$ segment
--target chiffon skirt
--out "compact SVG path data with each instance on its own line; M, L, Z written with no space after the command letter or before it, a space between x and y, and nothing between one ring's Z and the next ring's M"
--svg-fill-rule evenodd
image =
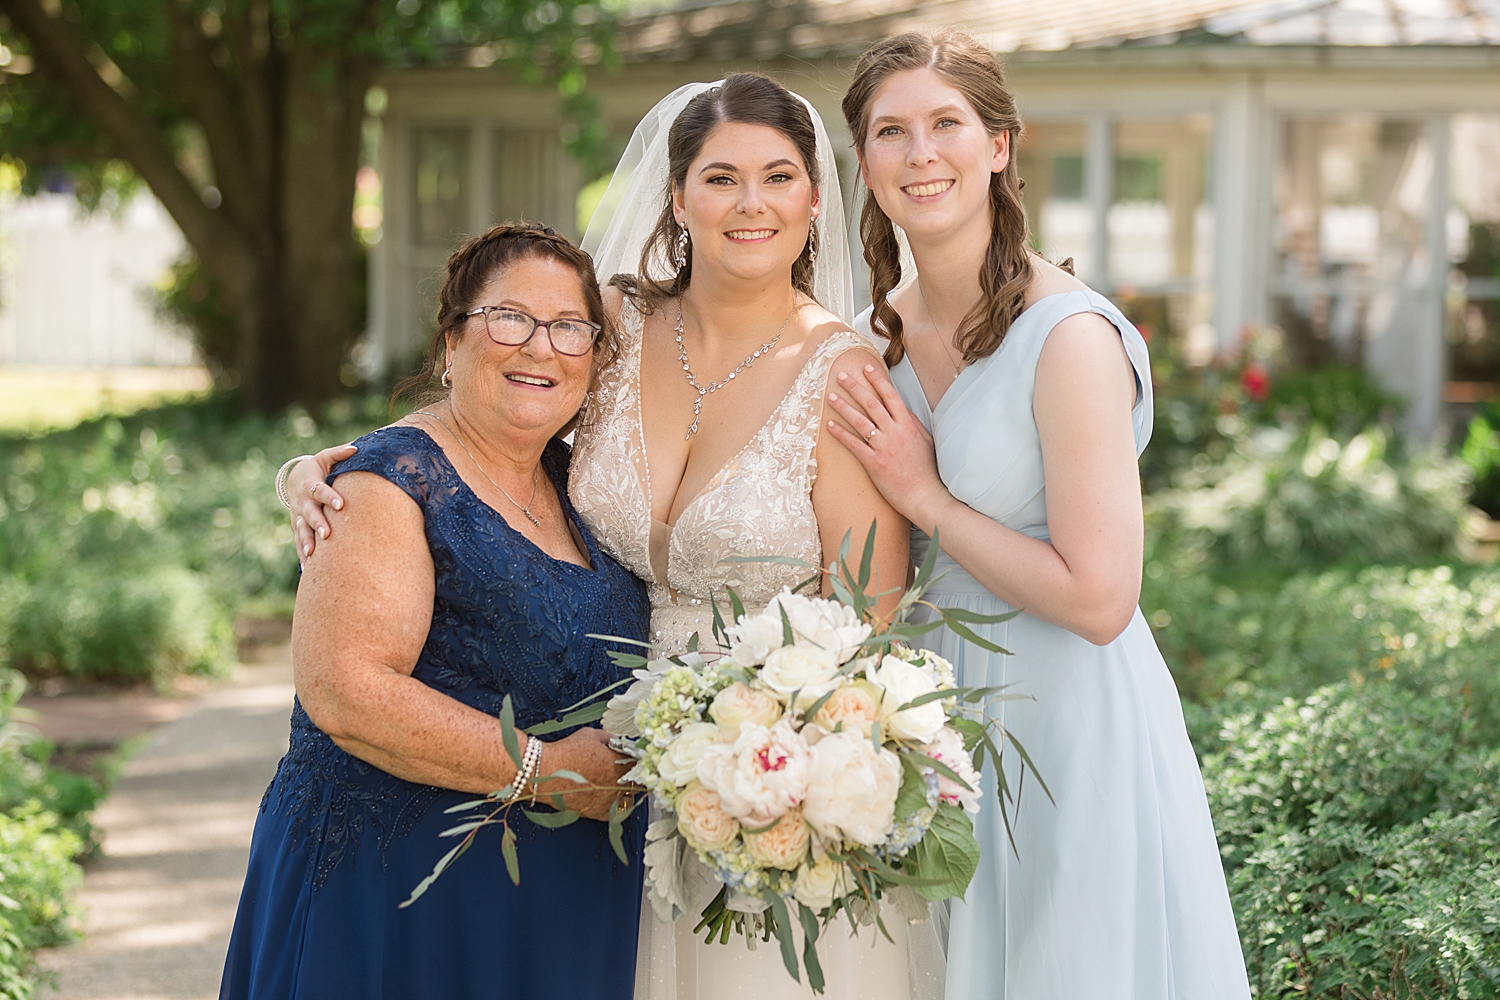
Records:
M644 823L632 817L625 837L632 864L621 865L606 840L603 823L585 820L555 831L536 827L523 817L515 819L522 881L514 886L505 871L499 828L482 830L473 845L408 909L397 907L455 841L437 835L459 822L443 809L475 796L451 791L438 800L411 832L381 851L377 836L366 827L354 858L345 857L320 887L311 881L320 839L294 836L290 818L268 806L256 821L248 870L223 975L220 1000L528 1000L550 996L597 1000L629 1000L633 987Z
M1004 751L1010 788L1021 793L1013 815L1014 850L996 808L994 771L986 768L984 804L975 824L983 859L965 900L950 904L946 997L951 1000L1244 1000L1250 995L1244 963L1199 768L1188 739L1175 686L1139 609L1123 634L1104 647L1028 615L976 629L1013 655L990 654L942 629L925 635L926 645L952 661L963 686L1008 685L1007 692L1035 700L992 701L987 708L1026 747L1053 799L1029 773L1022 782L1014 747ZM996 615L1010 610L943 553L930 599L934 605Z

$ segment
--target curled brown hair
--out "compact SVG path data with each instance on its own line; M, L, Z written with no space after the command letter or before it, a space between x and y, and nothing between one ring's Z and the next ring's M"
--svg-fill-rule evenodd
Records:
M448 333L460 331L480 292L504 269L524 259L549 258L567 265L579 276L589 319L603 327L593 351L590 397L597 386L599 375L619 357L619 341L614 326L607 316L591 257L550 227L522 222L505 222L492 227L483 234L468 238L449 255L440 292L436 326L423 367L417 374L398 382L391 401L407 396L419 407L445 397L449 391L440 384Z
M609 282L637 299L647 313L662 301L682 294L691 281L691 250L681 262L677 258L677 244L686 230L677 222L673 207L673 190L685 188L689 166L700 153L710 134L721 124L734 123L766 126L782 133L797 147L814 192L820 185L816 132L810 113L800 100L779 83L759 73L745 72L728 75L721 84L690 99L668 130L669 181L659 219L644 244L637 275L615 275ZM792 282L795 288L812 298L815 230L810 230L809 242L792 266ZM659 262L671 277L657 278Z
M990 50L966 34L950 29L904 33L884 39L860 56L852 82L842 102L842 110L857 150L863 155L869 129L871 105L882 84L896 73L928 67L965 96L991 136L1009 133L1011 157L1004 170L992 174L989 189L991 237L980 273L981 298L960 324L954 340L968 363L996 352L1012 322L1019 316L1034 271L1027 245L1027 227L1016 160L1016 146L1023 128L1014 100L1005 83L1001 65ZM871 271L872 328L889 339L884 359L892 367L904 357L902 320L887 298L901 280L900 252L894 225L867 190L860 223L865 259Z

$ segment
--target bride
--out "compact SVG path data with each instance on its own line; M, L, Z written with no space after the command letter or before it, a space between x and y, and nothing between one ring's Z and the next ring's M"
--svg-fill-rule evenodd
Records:
M852 283L835 159L826 131L812 106L765 76L741 73L714 84L690 84L663 98L635 131L602 204L601 217L583 239L601 274L613 274L604 302L621 335L622 357L601 381L578 426L569 479L570 499L604 549L649 584L654 643L680 651L695 632L705 648L712 647L712 600L727 612L730 586L753 613L807 572L777 563L726 561L727 557L788 556L824 566L849 531L859 541L876 521L875 590L888 592L880 610L889 610L908 573L907 523L876 490L861 464L827 433L827 386L881 361L870 341L852 331ZM679 914L654 912L661 901L643 900L635 1000L783 1000L812 994L790 978L774 945L703 944L691 930L717 888L700 878L701 893ZM839 1000L911 1000L943 996L943 957L934 920L910 926L892 912L884 915L889 940L869 926L852 935L842 920L825 930L818 943L828 997ZM328 449L292 472L299 552L305 560L327 529L320 506L343 504L321 475L349 451Z
M726 557L789 556L822 565L850 530L859 540L876 520L878 590L894 591L904 585L907 568L906 523L875 490L860 464L820 429L826 422L823 400L829 382L880 361L868 342L849 328L852 292L836 167L825 130L810 106L765 76L735 73L718 84L685 86L664 99L637 129L602 204L618 206L606 224L592 225L583 240L601 274L614 274L605 302L621 333L622 359L603 377L588 418L578 430L569 488L573 503L609 552L649 583L654 643L679 651L694 632L711 646L712 598L724 609L729 586L753 609L807 573L774 563L725 562ZM791 980L772 945L752 950L740 939L705 946L691 933L697 914L717 888L700 879L703 891L674 926L653 917L653 899L643 902L636 1000L720 1000L811 995ZM937 936L929 923L912 930L888 914L889 942L871 928L852 938L842 922L826 931L819 948L829 997L908 998L914 972L936 964ZM939 975L924 971L915 992L940 992ZM924 950L918 962L907 960L912 945Z

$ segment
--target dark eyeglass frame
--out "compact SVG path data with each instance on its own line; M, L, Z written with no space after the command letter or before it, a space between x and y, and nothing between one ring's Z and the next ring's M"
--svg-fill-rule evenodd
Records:
M514 307L498 306L480 306L464 314L464 318L480 316L484 319L487 334L494 343L503 346L521 347L530 342L539 328L546 329L550 346L557 353L572 357L580 357L589 354L597 344L603 327L593 322L573 317L562 317L549 321L544 321ZM515 343L498 340L490 328L489 320L491 313L510 313L523 317L532 323L532 328L523 340ZM568 323L575 324L588 328L592 333L589 345L582 351L574 353L561 349L552 337L551 326L556 323Z

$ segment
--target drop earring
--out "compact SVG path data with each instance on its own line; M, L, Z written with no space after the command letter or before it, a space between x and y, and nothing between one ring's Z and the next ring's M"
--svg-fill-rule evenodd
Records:
M676 242L675 255L675 265L680 270L685 267L689 258L690 237L686 227L682 227Z

